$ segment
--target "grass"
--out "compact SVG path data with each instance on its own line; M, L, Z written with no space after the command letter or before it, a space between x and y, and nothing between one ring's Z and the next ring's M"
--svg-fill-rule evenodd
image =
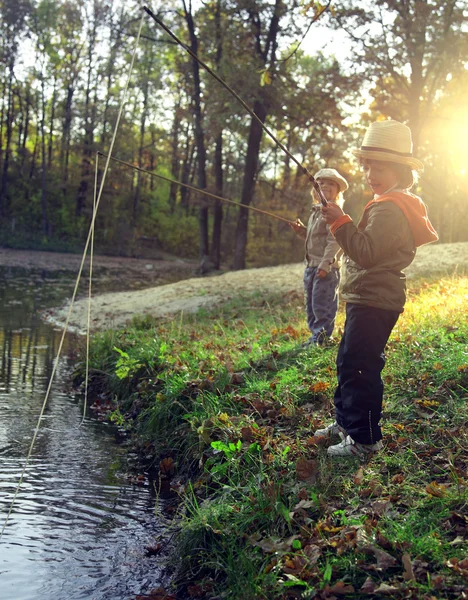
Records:
M432 281L412 281L407 306L388 343L383 424L385 449L363 465L358 460L330 460L323 445L311 433L332 418L337 341L322 349L299 350L300 343L308 337L301 297L295 294L284 297L245 296L215 310L165 321L138 318L128 330L97 335L92 346L93 385L112 399L112 417L129 428L142 457L160 469L159 475L178 495L175 585L189 597L239 600L348 597L435 598L463 598L468 592L468 511L467 475L468 324L465 316L468 297L468 279L460 275ZM337 334L343 328L343 311L337 318Z

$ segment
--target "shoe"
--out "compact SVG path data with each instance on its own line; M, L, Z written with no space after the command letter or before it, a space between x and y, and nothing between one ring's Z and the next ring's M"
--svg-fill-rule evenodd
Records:
M314 434L313 433L314 437L324 437L330 439L340 437L343 439L345 438L346 434L345 430L335 421L334 423L322 429L316 430Z
M328 448L326 453L330 456L356 457L363 457L370 456L383 448L382 440L370 445L355 442L348 434L341 442Z

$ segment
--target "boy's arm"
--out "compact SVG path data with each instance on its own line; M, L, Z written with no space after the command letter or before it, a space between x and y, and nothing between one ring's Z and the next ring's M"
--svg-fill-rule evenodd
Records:
M401 242L403 232L406 232L408 227L406 219L401 210L395 205L389 202L374 205L369 211L369 217L365 230L359 231L350 218L341 217L331 225L331 230L340 246L351 259L363 268L370 268L394 252Z
M294 232L300 237L305 240L306 239L307 231L307 226L303 224L301 220L298 217L294 223L289 223L289 225Z

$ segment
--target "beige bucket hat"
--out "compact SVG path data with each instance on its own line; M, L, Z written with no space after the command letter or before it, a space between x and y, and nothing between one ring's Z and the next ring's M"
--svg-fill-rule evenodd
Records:
M337 183L339 187L339 191L342 192L346 191L349 187L347 182L335 169L331 168L323 168L318 171L314 176L315 179L321 178L324 179L328 179L333 181Z
M371 123L366 132L360 149L351 152L358 158L381 161L386 161L406 165L418 171L422 171L424 167L423 163L412 156L412 143L411 130L405 124L391 120L387 120Z

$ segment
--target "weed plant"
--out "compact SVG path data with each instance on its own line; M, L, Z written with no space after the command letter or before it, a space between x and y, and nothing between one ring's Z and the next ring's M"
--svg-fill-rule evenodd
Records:
M235 600L348 597L433 599L468 597L467 425L468 373L468 325L466 317L468 278L460 277L411 283L407 306L392 335L387 348L383 426L385 449L362 465L357 459L332 460L312 431L333 419L334 364L344 313L339 311L335 338L326 347L303 350L299 345L308 337L301 297L296 294L266 297L257 295L237 299L214 310L162 320L138 319L125 331L100 333L93 341L91 363L95 387L111 396L114 408L134 434L135 443L156 462L170 458L177 471L166 475L180 497L176 551L178 568L177 581L190 596Z

